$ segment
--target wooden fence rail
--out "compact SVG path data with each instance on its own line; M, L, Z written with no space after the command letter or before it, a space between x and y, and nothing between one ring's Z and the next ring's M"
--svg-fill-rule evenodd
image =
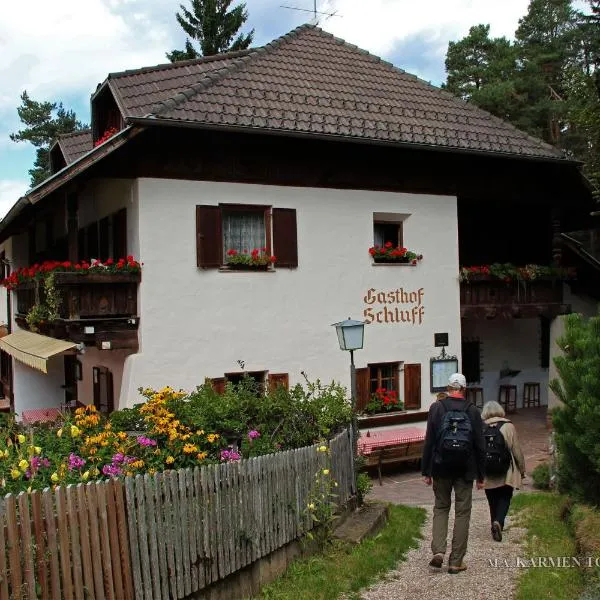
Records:
M40 599L45 600L163 600L183 598L239 570L299 537L314 525L305 510L318 473L330 461L339 507L345 505L354 493L350 433L344 430L331 441L329 455L317 452L317 446L313 446L235 462L133 477L103 481L0 497L0 600Z

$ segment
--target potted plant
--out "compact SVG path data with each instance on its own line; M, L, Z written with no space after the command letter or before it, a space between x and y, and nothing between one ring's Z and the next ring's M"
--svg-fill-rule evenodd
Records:
M260 249L254 249L249 253L246 249L241 252L234 249L227 250L226 255L226 266L235 270L267 270L276 262L276 257L269 254L265 247Z
M423 256L404 247L394 245L388 241L382 246L375 245L369 249L369 254L372 256L375 263L393 263L417 265L418 261L422 260Z
M398 398L397 393L393 390L388 390L385 388L378 388L371 396L369 403L365 407L365 413L369 414L388 413L394 411L400 411L404 410L404 403Z

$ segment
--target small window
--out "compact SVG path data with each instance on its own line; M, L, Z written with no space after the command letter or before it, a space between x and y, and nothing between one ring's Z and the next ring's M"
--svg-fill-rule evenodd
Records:
M240 253L244 252L248 253L255 249L268 248L269 244L266 229L266 214L268 210L263 207L256 208L232 209L223 207L222 218L223 256L226 256L229 250L234 250Z
M209 205L196 206L197 267L205 268L220 268L226 260L228 250L245 251L250 252L255 249L267 248L265 252L276 255L275 267L298 268L298 248L296 210L285 208L271 208L266 206L244 205Z
M230 382L234 384L239 384L246 376L253 380L256 386L256 390L257 394L262 394L264 393L267 375L267 371L259 371L255 372L229 373L225 373L225 381Z
M403 230L402 223L396 223L380 222L374 221L374 245L381 247L389 242L395 247L403 247Z
M371 395L379 389L383 388L389 391L394 391L399 395L399 363L397 362L390 363L370 364L369 367L369 388Z

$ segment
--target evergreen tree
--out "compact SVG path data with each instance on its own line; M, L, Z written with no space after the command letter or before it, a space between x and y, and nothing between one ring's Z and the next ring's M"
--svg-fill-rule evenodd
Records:
M232 0L190 0L191 10L180 4L181 12L176 14L177 21L188 36L199 43L199 49L195 48L190 39L186 39L185 50L175 50L167 54L167 58L172 62L197 58L203 56L208 56L230 51L244 50L248 48L253 41L254 29L247 34L238 33L240 29L248 19L248 13L244 2L229 10Z
M481 24L470 28L468 36L457 42L450 42L445 63L448 76L444 88L465 100L470 101L500 117L510 119L515 110L518 99L515 94L514 83L517 56L515 49L505 37L490 39L489 34L490 26Z
M31 99L25 90L21 95L21 104L17 109L20 120L25 127L17 132L9 135L11 140L17 142L27 141L37 148L34 166L29 170L32 188L43 181L50 175L49 160L49 152L51 144L57 139L60 134L69 133L87 127L80 122L73 111L64 109L62 103L48 102L39 102Z
M551 382L550 387L562 402L562 406L552 413L559 458L558 482L561 489L575 497L596 505L600 503L600 407L600 322L600 315L586 320L581 314L571 314L566 317L565 335L557 342L565 354L554 359L560 378Z

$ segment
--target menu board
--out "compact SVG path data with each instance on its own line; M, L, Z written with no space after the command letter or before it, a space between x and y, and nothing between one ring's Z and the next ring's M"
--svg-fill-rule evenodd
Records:
M430 359L431 373L431 392L436 392L445 391L447 388L450 375L458 372L458 360L455 358L448 358L442 359L440 358Z

